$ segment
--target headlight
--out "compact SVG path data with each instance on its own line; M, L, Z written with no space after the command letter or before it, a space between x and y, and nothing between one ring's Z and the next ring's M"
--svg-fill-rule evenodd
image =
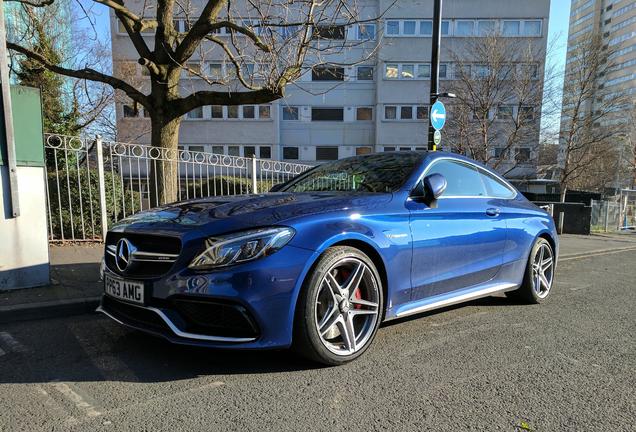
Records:
M246 231L207 239L205 243L205 251L196 257L189 266L190 269L200 270L226 266L256 259L260 257L272 254L288 243L296 232L292 228L286 227L279 228L268 228Z

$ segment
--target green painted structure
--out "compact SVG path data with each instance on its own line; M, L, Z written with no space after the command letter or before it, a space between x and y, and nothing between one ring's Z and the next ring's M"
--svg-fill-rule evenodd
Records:
M11 86L11 96L15 139L16 159L18 166L45 167L44 153L43 132L40 90L35 88L20 86ZM7 152L6 137L4 127L4 115L0 115L0 165L7 165ZM0 95L0 112L2 111L1 94Z

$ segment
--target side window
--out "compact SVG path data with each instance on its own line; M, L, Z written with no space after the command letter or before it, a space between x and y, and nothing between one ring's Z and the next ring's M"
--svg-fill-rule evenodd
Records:
M484 185L485 185L488 196L505 199L509 199L515 197L515 192L508 186L502 182L497 178L491 174L485 171L481 170L480 171Z
M486 192L482 182L480 174L476 168L470 165L462 163L458 161L448 160L440 160L433 165L426 174L439 173L445 177L447 182L447 186L446 190L442 196L464 197L485 196Z

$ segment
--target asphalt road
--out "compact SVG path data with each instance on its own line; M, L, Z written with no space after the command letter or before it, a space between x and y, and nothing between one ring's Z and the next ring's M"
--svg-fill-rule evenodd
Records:
M79 430L184 430L298 431L321 430L432 430L633 431L636 414L636 251L561 262L556 287L548 303L538 306L515 305L502 298L491 298L383 326L370 350L360 360L339 368L318 368L285 352L253 353L230 353L174 346L123 328L101 316L91 315L54 320L17 323L0 328L0 431Z

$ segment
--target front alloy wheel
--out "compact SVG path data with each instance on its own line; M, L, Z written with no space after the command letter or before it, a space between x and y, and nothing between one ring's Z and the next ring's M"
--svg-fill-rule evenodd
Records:
M529 256L522 285L517 290L505 293L507 296L526 303L542 303L549 295L553 285L555 270L556 258L551 244L545 239L540 237L536 239Z
M377 331L381 317L382 305L382 294L381 281L373 262L359 250L349 247L335 247L327 250L320 259L309 277L301 296L297 310L295 348L303 355L321 363L332 365L341 364L354 359L363 353L370 344Z

